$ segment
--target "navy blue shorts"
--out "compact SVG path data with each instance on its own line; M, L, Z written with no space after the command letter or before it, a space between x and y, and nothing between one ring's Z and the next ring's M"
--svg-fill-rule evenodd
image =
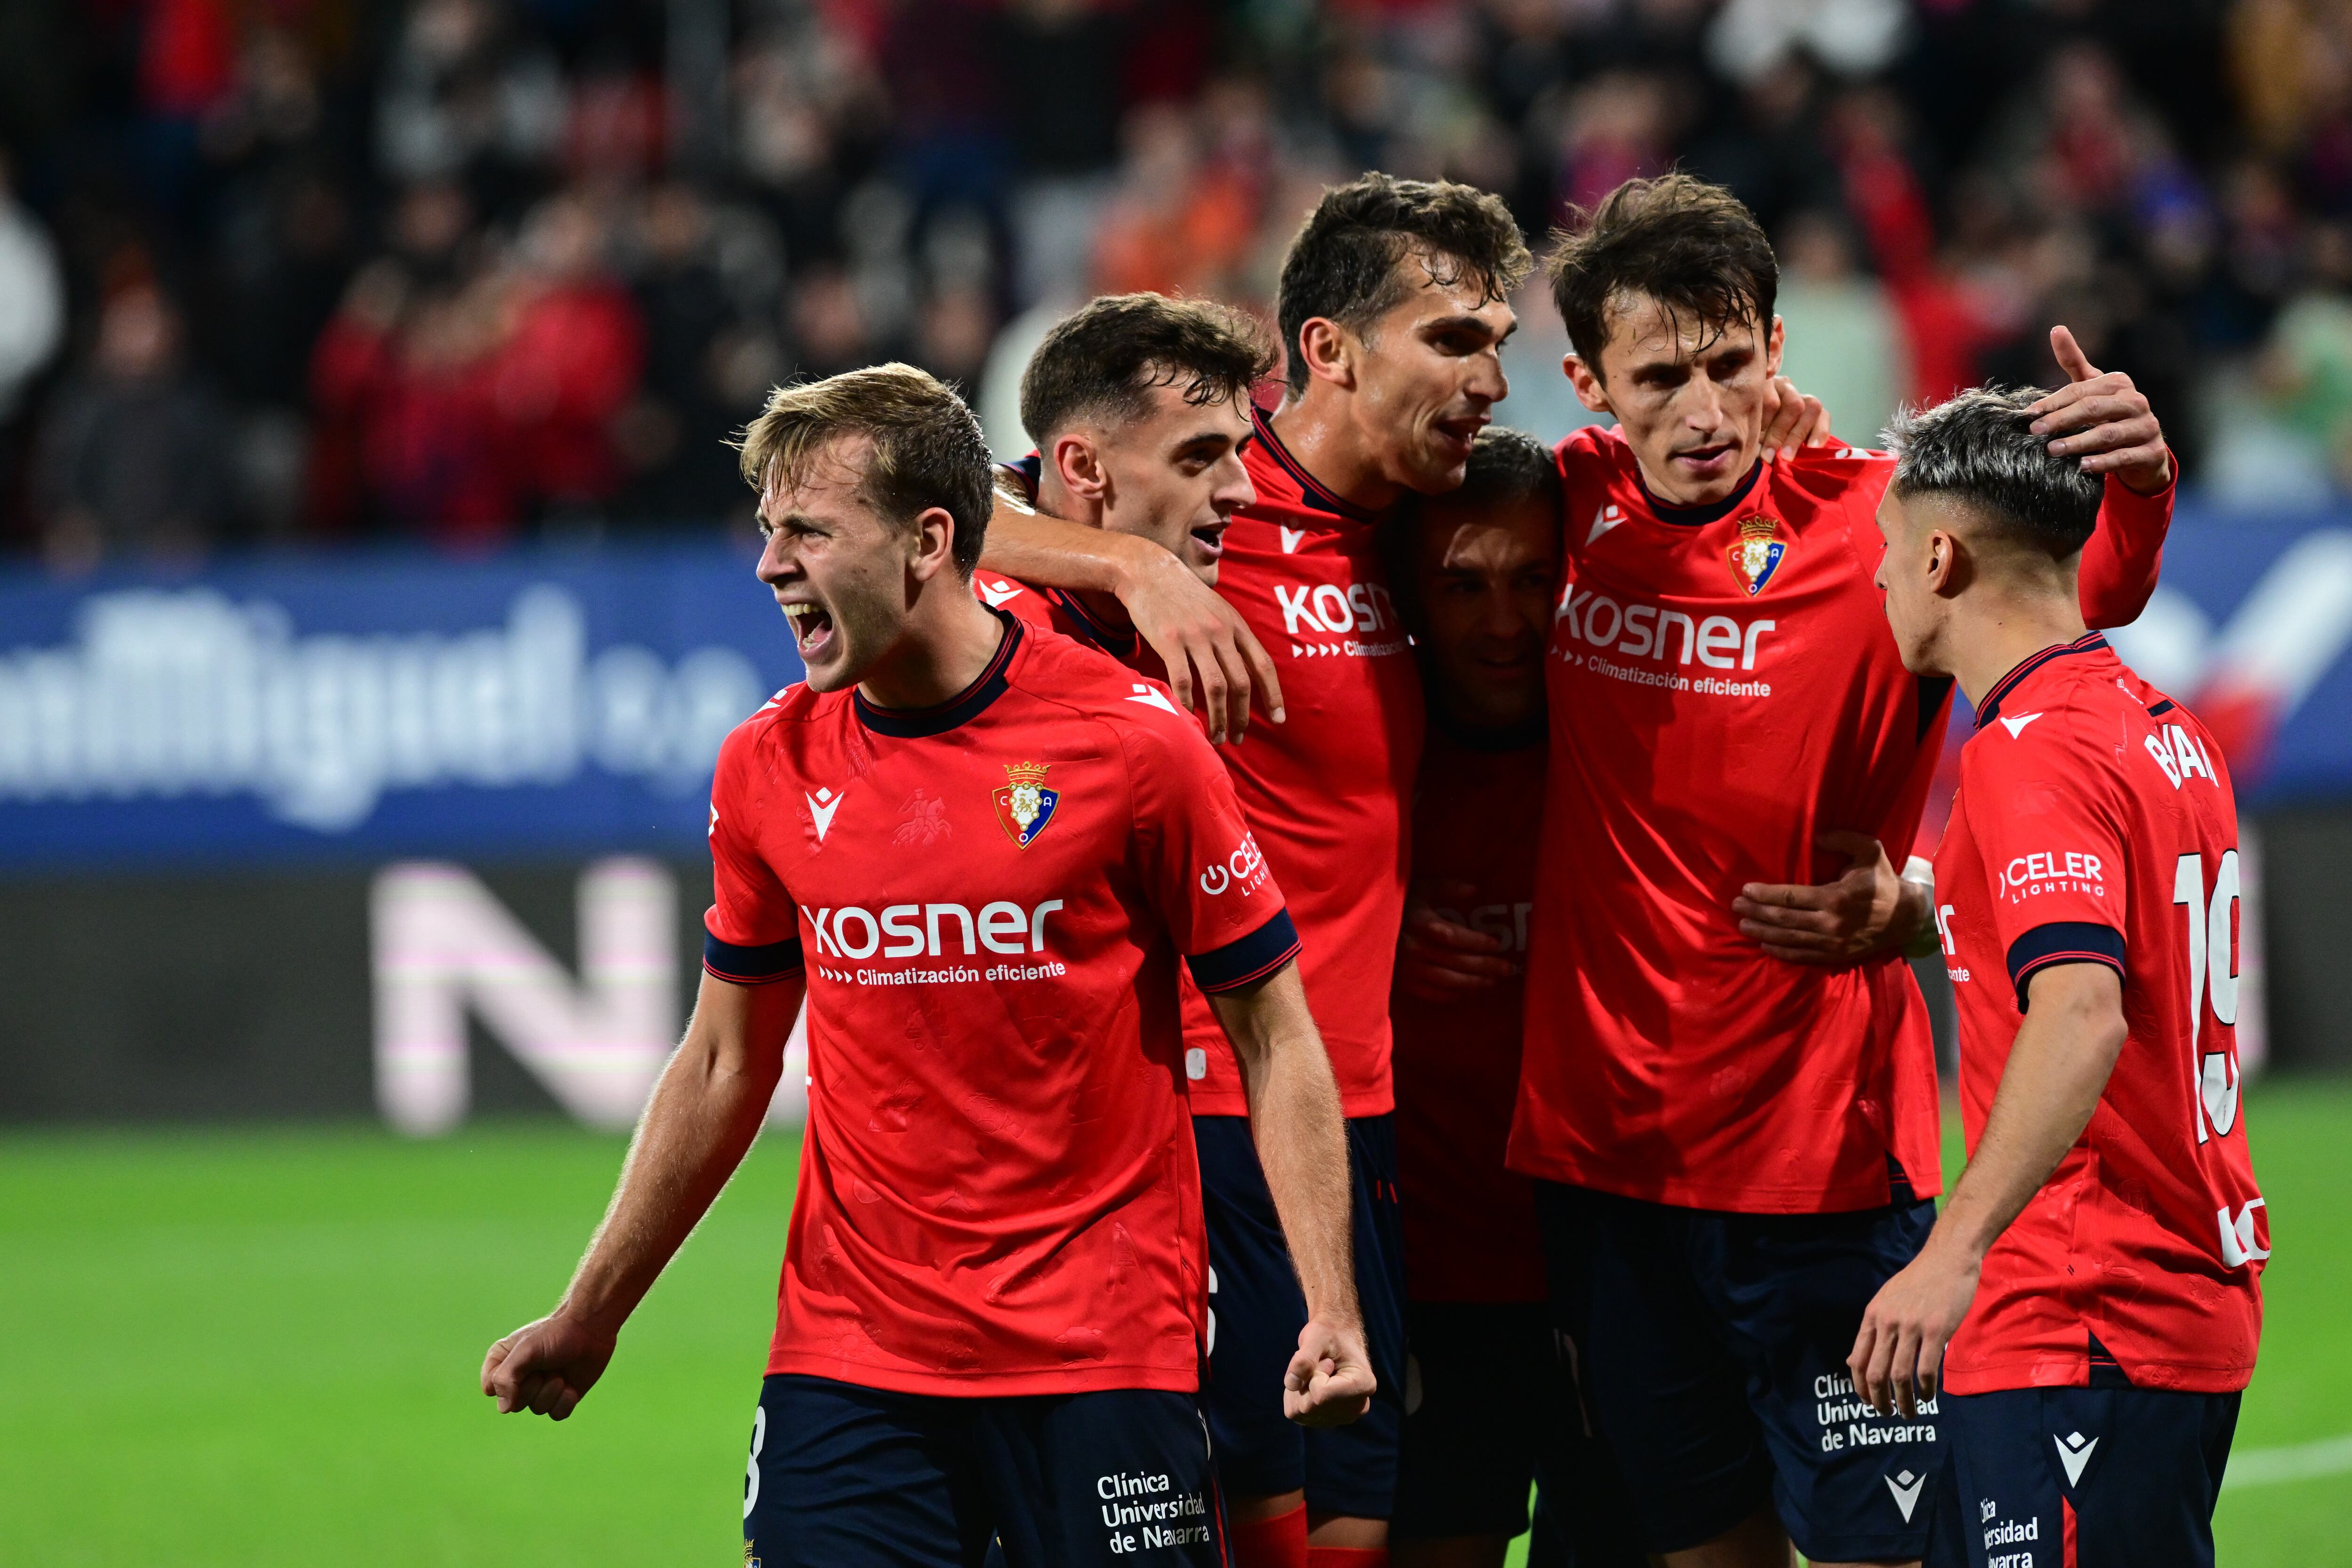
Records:
M1938 1401L1949 1453L1936 1510L1936 1531L1927 1561L1935 1568L2212 1568L2216 1557L2210 1522L2239 1412L2241 1395L2134 1388L2116 1386L2033 1388L1965 1395L1945 1393Z
M843 1564L902 1564L911 1568L980 1568L996 1546L1007 1568L1138 1563L1222 1568L1228 1563L1226 1528L1210 1463L1206 1430L1192 1394L1123 1389L1048 1396L957 1397L892 1393L811 1376L772 1373L765 1377L754 1425L743 1500L746 1568L837 1568Z
M1202 1394L1224 1493L1235 1499L1272 1497L1303 1489L1310 1512L1386 1520L1393 1503L1404 1384L1402 1259L1392 1118L1387 1115L1349 1120L1355 1276L1378 1391L1366 1415L1345 1427L1307 1430L1284 1417L1283 1379L1307 1320L1305 1303L1244 1117L1197 1116L1193 1119L1202 1184L1211 1269L1209 1370Z
M1580 1568L1646 1568L1647 1557L1624 1518L1622 1490L1605 1452L1590 1433L1578 1390L1574 1354L1554 1324L1548 1303L1413 1302L1408 1305L1409 1354L1401 1464L1391 1541L1518 1534L1530 1529L1529 1487L1539 1484L1546 1549L1531 1552L1530 1563L1572 1562Z
M1882 1208L1828 1215L1752 1215L1687 1209L1539 1181L1538 1201L1553 1300L1565 1331L1580 1349L1586 1405L1622 1471L1635 1525L1652 1552L1700 1546L1770 1504L1801 1552L1816 1561L1906 1561L1923 1554L1943 1452L1933 1401L1912 1421L1867 1414L1853 1394L1845 1367L1865 1307L1883 1283L1917 1254L1935 1221L1935 1205L1898 1189L1898 1201Z

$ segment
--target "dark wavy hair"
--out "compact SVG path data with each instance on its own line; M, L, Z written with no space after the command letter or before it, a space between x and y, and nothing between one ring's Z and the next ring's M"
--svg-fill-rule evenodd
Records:
M1730 327L1752 321L1760 332L1769 327L1777 296L1778 264L1766 234L1748 208L1727 189L1677 173L1655 178L1626 181L1589 209L1572 209L1568 225L1555 231L1545 266L1554 300L1577 355L1599 376L1601 353L1611 337L1611 317L1633 295L1656 300L1673 321L1694 321L1706 342Z

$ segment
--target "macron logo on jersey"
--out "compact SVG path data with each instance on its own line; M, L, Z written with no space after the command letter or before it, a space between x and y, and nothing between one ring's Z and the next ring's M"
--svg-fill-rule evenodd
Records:
M818 842L822 844L829 831L843 798L841 795L821 786L815 793L804 795Z
M1999 721L2013 738L2021 736L2025 728L2043 715L2040 711L2011 717L2002 716Z
M1154 707L1173 716L1181 716L1172 702L1156 688L1147 683L1139 682L1133 684L1133 693L1126 700Z
M992 608L998 607L1024 591L1023 587L1000 578L994 582L978 581L979 589L984 600Z
M1306 531L1278 525L1283 554L1294 554L1304 539Z
M1588 547L1608 531L1626 521L1622 507L1612 503L1603 505L1595 512L1586 542Z

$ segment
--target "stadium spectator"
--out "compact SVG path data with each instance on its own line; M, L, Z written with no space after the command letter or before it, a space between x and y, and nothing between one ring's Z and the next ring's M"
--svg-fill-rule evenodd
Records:
M123 283L106 302L89 358L59 392L41 440L36 485L48 561L60 571L84 571L110 555L192 559L214 543L229 517L232 478L227 464L227 426L218 398L183 363L181 316L152 280L142 278Z

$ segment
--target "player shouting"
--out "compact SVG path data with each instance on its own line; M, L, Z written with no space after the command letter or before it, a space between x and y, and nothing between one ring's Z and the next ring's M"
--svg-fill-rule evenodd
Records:
M1304 1004L1291 925L1214 756L1192 722L1099 654L986 608L968 585L991 505L990 466L976 422L952 393L921 372L892 364L778 391L743 438L743 471L761 490L761 576L792 622L808 676L731 733L716 770L710 829L716 890L697 1013L646 1112L608 1215L556 1312L494 1345L481 1375L501 1408L567 1416L609 1363L621 1325L721 1186L759 1129L803 987L808 998L810 1118L744 1500L748 1557L766 1563L975 1563L997 1542L1011 1565L1223 1561L1225 1545L1195 1393L1205 1331L1203 1243L1187 1117L1175 956L1181 952L1240 1058L1270 1187L1297 1258L1311 1318L1265 1397L1295 1421L1346 1421L1373 1390L1349 1274L1345 1135L1330 1070Z
M1894 463L1851 448L1763 449L1764 394L1781 351L1771 247L1748 211L1721 189L1672 175L1622 185L1549 258L1552 290L1575 350L1566 365L1582 401L1619 420L1561 443L1570 580L1556 608L1549 667L1550 750L1512 1166L1537 1177L1556 1300L1579 1346L1594 1422L1614 1452L1647 1547L1676 1564L1786 1564L1790 1541L1815 1563L1916 1560L1929 1520L1919 1500L1941 1453L1930 1422L1870 1417L1850 1395L1843 1363L1869 1296L1919 1249L1939 1186L1935 1074L1925 1005L1895 948L1925 924L1926 898L1887 861L1912 843L1946 720L1950 682L1906 671L1870 582L1879 544L1872 518ZM2152 588L2173 473L2157 423L2126 377L2094 374L2062 331L2055 342L2084 393L2044 421L2066 455L2109 477L2081 580L2085 618L2106 626L2132 619Z
M1240 453L1252 436L1250 392L1274 367L1273 346L1250 317L1214 302L1142 293L1097 298L1049 331L1025 368L1021 385L1021 417L1040 449L1011 468L1023 488L1022 500L1057 518L1146 542L1175 555L1205 585L1216 583L1225 531L1234 513L1255 498ZM1101 648L1133 668L1165 673L1114 593L1025 584L992 571L975 574L975 588L989 604Z
M1906 668L1956 679L1978 715L1936 867L1937 923L1960 1006L1962 1107L1970 1161L1925 1247L1872 1301L1851 1354L1853 1379L1865 1399L1908 1413L1942 1388L1938 1424L1951 1456L1937 1515L1937 1562L2212 1564L2211 1515L2259 1337L2268 1230L2240 1109L2237 1047L2239 855L2233 792L2219 745L2193 715L2124 666L2078 611L2077 557L2092 532L2101 486L2074 462L2049 453L2039 426L2083 399L2018 391L1967 393L1889 431L1901 458L1878 515L1888 545L1876 577Z
M1574 1562L1581 1568L1640 1568L1645 1563L1584 1428L1573 1363L1550 1321L1531 1181L1505 1168L1505 1148L1518 1082L1527 930L1535 895L1534 843L1543 802L1544 656L1559 554L1559 479L1551 450L1523 432L1490 426L1478 437L1462 488L1408 508L1396 531L1395 582L1422 659L1432 731L1423 757L1412 825L1416 907L1402 945L1392 998L1397 1136L1411 1363L1391 1552L1398 1568L1499 1568L1511 1538L1528 1530L1529 1486L1540 1476L1544 1502L1535 1562ZM1474 954L1422 935L1439 924L1488 934L1493 951Z

